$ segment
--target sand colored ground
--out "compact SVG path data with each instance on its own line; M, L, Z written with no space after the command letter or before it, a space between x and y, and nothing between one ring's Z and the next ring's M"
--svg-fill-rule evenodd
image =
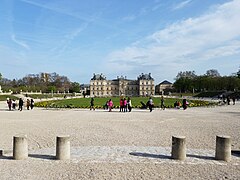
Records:
M92 111L85 109L55 110L40 109L17 111L8 111L5 102L0 102L0 149L4 149L4 156L0 158L0 179L117 179L240 179L240 153L236 153L232 154L232 161L228 163L214 160L216 135L228 135L232 137L232 149L236 150L240 150L240 104L210 108L192 108L185 111L181 110L171 109L162 110L156 109L151 113L147 110L139 110L135 109L130 113L120 113L117 109L110 113L103 110ZM13 135L25 134L28 136L29 152L29 159L17 161L12 159L12 143ZM71 135L71 160L63 161L58 161L54 160L56 135ZM171 139L172 135L179 135L186 136L187 142L187 159L183 162L170 159L171 147Z

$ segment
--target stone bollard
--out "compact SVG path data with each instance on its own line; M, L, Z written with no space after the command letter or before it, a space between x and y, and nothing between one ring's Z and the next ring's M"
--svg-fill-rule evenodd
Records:
M70 136L57 136L56 149L56 159L59 160L66 160L70 159Z
M185 160L186 156L186 138L183 136L172 136L172 149L171 156L173 159L180 160Z
M216 144L215 159L218 160L222 160L228 162L231 160L231 137L229 136L216 136Z
M13 139L13 158L16 160L23 160L28 158L28 147L27 136L25 135L23 136L14 136Z

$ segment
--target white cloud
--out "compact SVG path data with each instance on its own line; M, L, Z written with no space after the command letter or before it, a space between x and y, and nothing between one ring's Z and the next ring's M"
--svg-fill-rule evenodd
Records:
M133 64L140 69L144 66L150 66L154 68L162 69L167 66L170 72L170 69L175 70L176 67L192 67L199 61L207 61L210 65L212 59L220 58L238 54L240 54L240 23L239 19L240 15L240 0L236 0L218 6L210 13L208 13L196 18L191 18L175 23L140 40L125 48L113 52L108 55L108 62L117 69L122 64L128 64L132 67ZM137 57L145 57L143 58L135 58Z
M172 10L176 10L181 9L188 5L190 3L191 3L192 0L188 0L184 1L180 3L175 5L172 9Z
M15 35L13 33L11 36L12 41L21 46L22 47L23 47L28 50L31 48L24 42L16 39Z

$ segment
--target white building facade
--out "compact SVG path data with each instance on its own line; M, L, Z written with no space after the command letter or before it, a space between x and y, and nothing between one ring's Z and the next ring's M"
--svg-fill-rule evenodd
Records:
M97 97L118 96L149 96L154 95L155 89L154 83L154 79L152 78L150 73L148 74L143 74L143 73L136 79L138 80L130 80L125 77L122 76L112 80L107 80L105 76L102 74L94 74L93 77L90 82L90 96L93 97Z

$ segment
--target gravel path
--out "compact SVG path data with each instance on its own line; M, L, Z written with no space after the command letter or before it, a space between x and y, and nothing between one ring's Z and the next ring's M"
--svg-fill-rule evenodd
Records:
M232 149L236 150L240 150L240 103L234 105L211 108L192 108L185 111L181 110L171 109L162 110L156 109L151 113L147 110L139 110L135 109L130 113L121 113L116 110L110 113L103 110L90 111L86 109L54 110L39 109L18 111L8 111L5 102L0 102L0 149L4 150L4 156L0 158L0 179L240 179L240 154L232 154L232 161L228 163L214 160L216 135L228 135L232 137ZM24 134L28 135L29 153L29 159L21 161L15 161L11 159L12 155L12 141L13 135ZM71 160L67 161L58 161L54 160L56 135L71 135ZM187 159L183 162L170 159L171 145L171 139L172 135L177 135L186 136L187 144Z

